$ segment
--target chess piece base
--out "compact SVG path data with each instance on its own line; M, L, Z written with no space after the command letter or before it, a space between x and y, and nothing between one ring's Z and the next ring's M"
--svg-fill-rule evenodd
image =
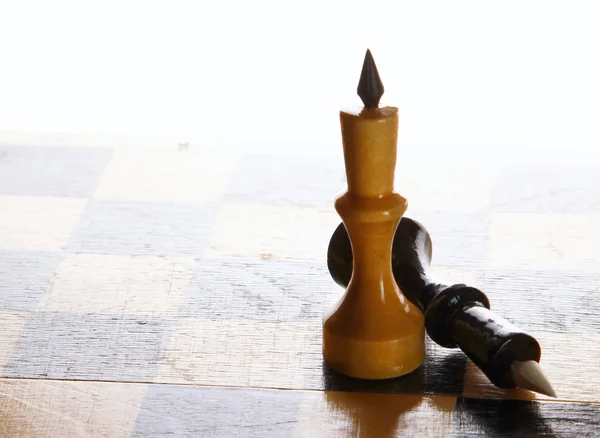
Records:
M325 327L323 331L323 352L324 360L330 368L349 377L373 380L395 378L411 373L421 365L426 357L423 347L424 339L424 331L408 335L402 338L387 340L363 340L340 336L329 330Z

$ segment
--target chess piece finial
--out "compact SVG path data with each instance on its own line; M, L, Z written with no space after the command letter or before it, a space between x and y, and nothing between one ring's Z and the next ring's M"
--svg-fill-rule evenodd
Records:
M517 386L531 391L536 392L552 397L556 398L557 396L552 386L544 374L538 362L533 360L529 360L524 362L516 360L511 363L511 374L516 385Z
M378 107L380 99L384 93L384 87L378 72L377 68L370 50L367 49L357 90L359 96L363 102L365 108L369 109Z

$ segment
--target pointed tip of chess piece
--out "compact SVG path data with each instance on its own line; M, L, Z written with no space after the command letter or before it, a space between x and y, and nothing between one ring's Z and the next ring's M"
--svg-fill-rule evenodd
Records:
M371 52L369 49L367 49L357 90L359 96L363 102L365 108L376 108L379 104L380 99L384 93L384 88Z
M512 376L517 386L522 388L556 398L557 396L552 386L544 374L538 362L531 360L526 362L514 361L511 367Z

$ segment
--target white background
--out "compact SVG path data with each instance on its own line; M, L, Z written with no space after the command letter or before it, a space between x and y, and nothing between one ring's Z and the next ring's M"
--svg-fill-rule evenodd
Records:
M600 146L600 2L594 1L359 1L188 1L34 1L11 0L0 3L0 131L67 132L174 136L184 141L278 148L295 146L339 151L338 110L346 104L359 105L356 89L365 50L371 48L386 89L382 103L397 106L401 111L400 147L466 153L470 150L502 151L509 155L530 152L542 159L550 152L589 162L597 157Z

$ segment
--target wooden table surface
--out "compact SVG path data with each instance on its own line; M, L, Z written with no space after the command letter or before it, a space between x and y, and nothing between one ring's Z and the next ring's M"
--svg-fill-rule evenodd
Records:
M321 353L321 316L343 291L330 279L325 262L327 243L339 220L332 201L346 188L341 147L317 153L313 150L255 150L172 143L130 143L89 137L2 134L0 144L0 435L8 437L137 436L256 437L595 436L600 436L600 301L600 174L589 163L569 164L561 160L512 160L473 159L448 167L447 157L399 148L396 190L409 200L407 215L422 222L433 236L435 272L452 281L469 283L486 291L496 312L532 333L543 344L542 365L555 388L559 399L494 388L460 351L443 349L428 341L426 362L415 373L392 381L364 382L339 376L324 366Z

